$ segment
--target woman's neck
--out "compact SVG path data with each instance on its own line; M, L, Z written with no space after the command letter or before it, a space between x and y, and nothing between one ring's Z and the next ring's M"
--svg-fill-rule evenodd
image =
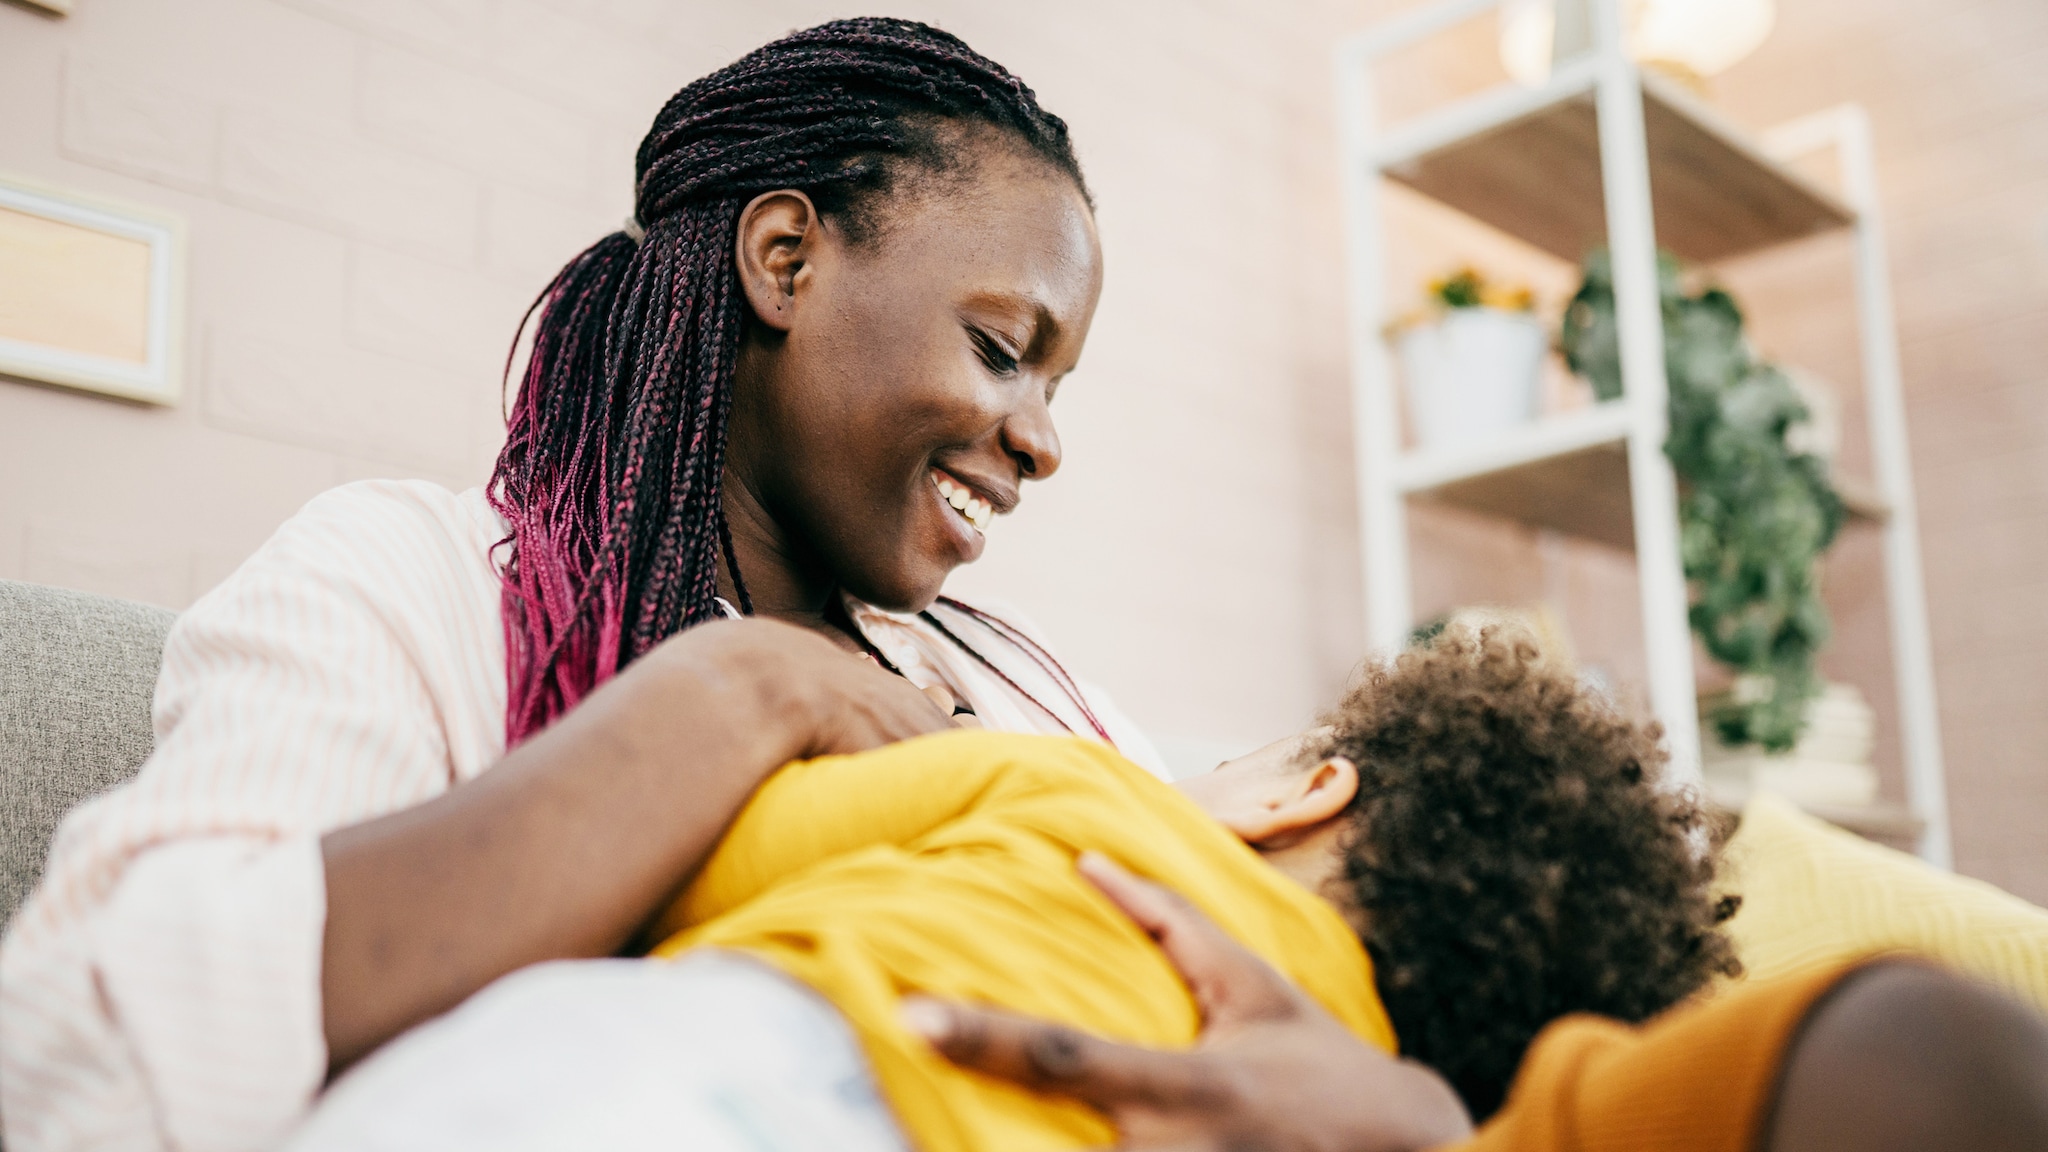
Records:
M801 554L740 478L727 471L723 501L737 560L754 614L813 629L854 651L862 646L851 632L843 611L837 606L838 588L817 564ZM737 588L724 555L719 556L719 595L736 606L740 603Z

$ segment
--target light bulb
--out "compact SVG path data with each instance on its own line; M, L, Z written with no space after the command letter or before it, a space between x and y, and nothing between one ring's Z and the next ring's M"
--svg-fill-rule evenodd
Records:
M1505 0L1499 10L1499 50L1503 65L1510 77L1522 84L1533 86L1545 82L1551 69L1556 28L1555 0Z
M1775 0L1622 0L1630 54L1641 62L1664 66L1687 76L1701 78L1722 72L1755 50L1768 35L1775 21ZM1571 56L1578 46L1557 44L1557 0L1504 0L1498 15L1499 51L1504 69L1515 80L1529 86L1546 81L1560 46Z
M1632 55L1641 61L1672 64L1701 78L1721 73L1754 51L1769 34L1775 19L1774 0L1649 0L1641 4L1628 36Z

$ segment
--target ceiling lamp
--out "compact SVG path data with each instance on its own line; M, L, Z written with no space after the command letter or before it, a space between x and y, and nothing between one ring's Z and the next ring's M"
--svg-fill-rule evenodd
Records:
M1776 18L1774 0L1622 0L1630 53L1641 62L1694 84L1727 69L1754 51L1768 35ZM1507 73L1521 83L1535 85L1547 79L1553 61L1574 55L1591 45L1582 0L1569 0L1561 22L1557 0L1505 0L1499 14L1499 52Z

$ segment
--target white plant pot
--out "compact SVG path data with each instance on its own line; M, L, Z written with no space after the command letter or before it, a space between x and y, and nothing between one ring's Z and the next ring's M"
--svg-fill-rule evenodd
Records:
M1440 447L1478 440L1533 420L1540 409L1542 360L1547 346L1545 327L1531 314L1483 307L1452 308L1441 320L1409 329L1397 341L1409 410L1418 441L1425 447Z

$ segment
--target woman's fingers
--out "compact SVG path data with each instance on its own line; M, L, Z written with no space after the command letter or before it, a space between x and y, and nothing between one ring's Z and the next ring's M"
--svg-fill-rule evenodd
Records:
M917 736L946 730L952 726L950 693L941 688L942 700L930 690L919 690L908 681L877 666L858 668L865 688L874 693L872 704L878 721L877 744L884 744Z
M921 690L943 712L949 716L954 727L961 728L980 729L984 727L979 717L971 711L962 709L953 693L943 685L930 685Z
M1438 1075L1367 1046L1182 898L1092 853L1084 855L1078 867L1155 940L1186 977L1204 1010L1205 1024L1196 1050L1177 1052L1136 1048L1088 1036L1067 1027L979 1007L912 998L905 1003L904 1022L952 1062L1032 1089L1075 1098L1098 1107L1117 1125L1124 1152L1215 1152L1222 1149L1350 1148L1366 1152L1410 1152L1468 1136L1471 1124L1455 1094Z
M1266 963L1232 939L1182 896L1163 886L1135 876L1099 852L1082 852L1076 867L1145 932L1153 938L1184 979L1202 1012L1208 1032L1213 1032L1254 1019L1286 1014L1295 1009L1298 993Z
M1207 1110L1228 1090L1226 1081L1200 1053L1174 1053L1124 1045L1096 1038L1066 1027L991 1009L910 997L902 1008L902 1022L955 1064L1007 1080L1033 1090L1076 1098L1112 1114L1134 1107L1167 1111Z
M807 756L858 752L952 727L950 708L873 661L847 659L844 653L825 645L815 664L796 673L812 678L816 690L833 701L828 722L821 726Z

